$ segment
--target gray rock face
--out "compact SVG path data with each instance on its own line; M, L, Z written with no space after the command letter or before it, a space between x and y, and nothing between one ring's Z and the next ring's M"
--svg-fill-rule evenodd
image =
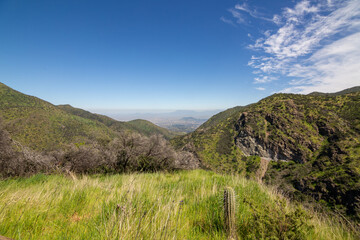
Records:
M295 148L291 148L284 138L277 141L270 141L266 138L258 136L254 131L250 125L249 127L248 121L250 118L254 119L254 116L248 116L248 113L244 112L240 117L236 126L236 129L238 133L235 139L235 144L246 156L255 155L265 158L269 158L276 161L281 160L286 160L284 161L292 160L298 162L304 162L305 156L299 150ZM272 120L267 121L273 121Z
M275 152L264 143L254 137L247 135L243 132L238 135L238 136L235 140L236 145L246 156L255 155L265 158L268 158L276 161L281 160L287 160L290 158L289 157L279 152Z

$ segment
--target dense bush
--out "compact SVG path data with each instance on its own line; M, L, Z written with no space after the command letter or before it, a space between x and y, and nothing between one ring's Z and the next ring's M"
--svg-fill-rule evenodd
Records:
M89 146L71 146L64 152L57 152L51 153L57 157L56 163L57 167L67 172L69 171L73 172L82 173L94 173L102 171L106 168L107 164L106 157L103 150L97 144L93 144Z

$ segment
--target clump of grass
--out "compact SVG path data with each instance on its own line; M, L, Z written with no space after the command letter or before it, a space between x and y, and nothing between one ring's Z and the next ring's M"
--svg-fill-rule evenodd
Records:
M227 239L226 228L223 219L223 190L225 186L232 187L236 193L236 234L243 239L248 239L285 236L278 234L281 225L282 233L291 238L288 228L293 232L301 232L299 239L354 239L350 233L337 224L326 221L316 216L309 218L309 213L299 206L299 210L294 210L294 205L288 202L275 192L255 182L237 176L217 174L200 170L167 174L163 173L85 176L78 176L74 178L58 175L47 176L43 175L38 175L28 178L11 179L0 181L0 235L16 239L203 239ZM307 215L295 221L301 214Z

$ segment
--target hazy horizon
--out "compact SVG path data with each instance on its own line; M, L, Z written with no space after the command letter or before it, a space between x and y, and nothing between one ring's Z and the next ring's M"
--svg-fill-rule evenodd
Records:
M227 110L225 109L198 110L187 109L175 110L167 109L169 110L159 109L152 109L154 110L146 109L112 109L84 109L93 113L105 115L117 120L122 121L129 121L138 119L142 119L150 121L157 124L167 121L179 120L183 118L190 117L201 120L207 120L212 116L222 111Z

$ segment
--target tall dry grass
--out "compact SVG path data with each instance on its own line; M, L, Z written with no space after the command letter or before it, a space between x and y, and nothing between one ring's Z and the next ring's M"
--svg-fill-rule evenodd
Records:
M239 239L247 239L288 236L292 231L303 239L353 239L350 233L341 226L319 217L314 213L306 212L303 208L293 205L274 191L264 186L237 176L214 174L216 173L197 170L167 174L163 173L85 176L38 175L28 178L12 179L0 181L0 234L15 239L226 239L226 230L224 225L222 200L224 186L230 186L234 188L236 195L237 212L236 221L236 232ZM297 230L292 228L298 223L293 219L297 213L303 221Z

